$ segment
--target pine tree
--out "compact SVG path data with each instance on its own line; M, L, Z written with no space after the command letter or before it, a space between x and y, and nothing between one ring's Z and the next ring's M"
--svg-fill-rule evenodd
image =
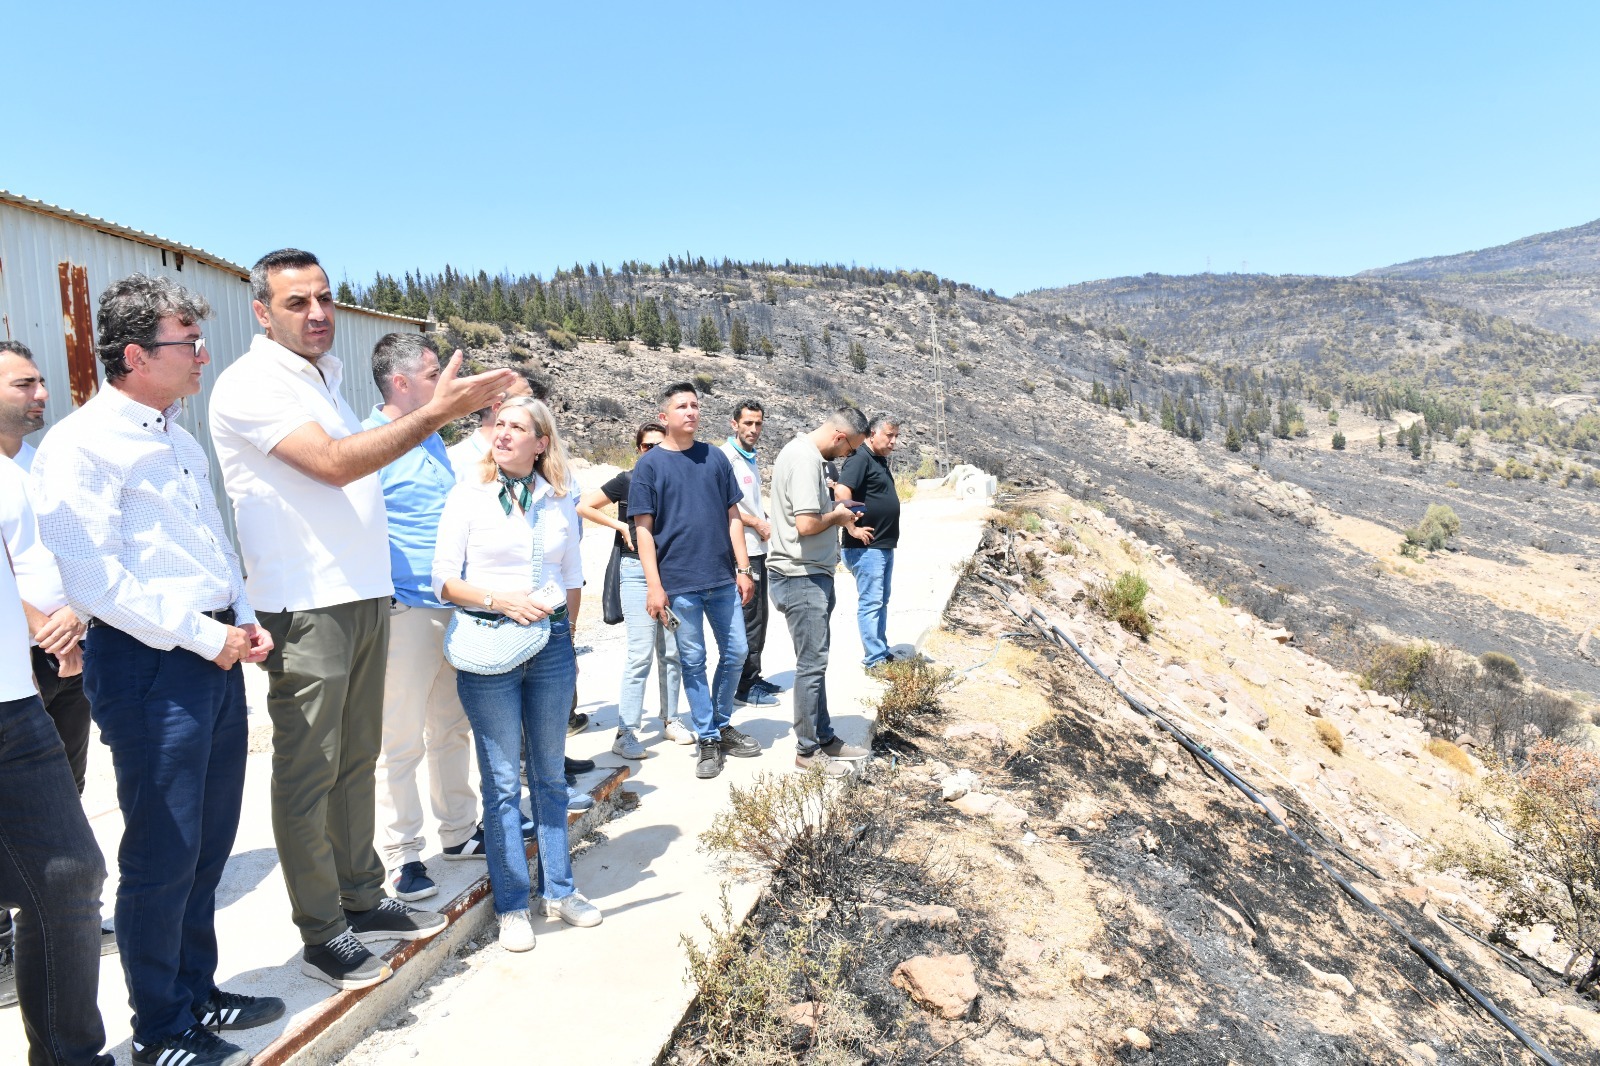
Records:
M1422 449L1421 434L1418 428L1417 424L1413 423L1409 436L1409 449L1411 457L1415 460L1420 460L1422 457Z
M813 353L808 337L802 336L800 340L799 351L803 365L810 366L813 360Z
M849 364L856 373L863 373L867 365L867 356L863 345L858 341L852 341L849 350Z
M1346 439L1344 434L1340 431L1336 430L1332 436L1331 445L1332 449L1342 451L1346 449Z
M1227 430L1225 438L1225 446L1228 451L1233 452L1239 452L1242 448L1242 441L1240 433L1237 427L1230 425Z
M770 305L777 305L777 293L773 282L769 276L765 281L764 292L764 301Z
M663 338L663 325L659 311L659 304L654 296L647 296L641 304L637 325L637 337L650 349L660 348Z
M770 361L775 356L775 348L770 338L766 334L761 334L759 342L759 348L763 357Z
M357 299L347 280L341 280L338 286L335 298L337 303L353 306L357 304Z
M697 329L697 343L700 348L707 353L716 353L722 349L723 343L713 315L707 314L700 318Z
M631 338L637 335L638 326L633 304L629 301L620 305L618 313L618 321L624 338Z
M1380 426L1377 437L1377 447L1380 451L1386 448L1386 441L1384 433Z
M832 332L830 326L824 325L822 336L822 342L825 350L831 353L833 342Z
M747 324L742 316L737 316L733 318L730 332L729 347L734 354L742 356L749 352L749 332Z
M663 333L665 342L673 353L679 351L682 343L683 335L680 321L675 310L670 310L665 321Z

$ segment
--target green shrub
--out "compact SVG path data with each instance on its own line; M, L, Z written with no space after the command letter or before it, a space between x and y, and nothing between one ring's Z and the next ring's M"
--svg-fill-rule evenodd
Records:
M1138 571L1124 571L1113 581L1101 579L1088 591L1105 616L1120 625L1126 630L1142 638L1147 638L1153 630L1153 625L1143 604L1150 588L1145 578Z
M1404 531L1404 540L1400 549L1401 553L1414 558L1418 557L1419 550L1438 551L1446 547L1449 540L1459 532L1461 525L1458 517L1448 505L1432 504L1428 509L1422 522L1416 527Z
M699 392L704 395L708 395L712 393L714 388L715 380L709 373L703 372L693 374L691 381Z
M504 334L500 327L491 323L477 322L469 322L457 317L448 320L448 324L453 334L460 339L461 346L465 348L480 349L504 343Z
M1523 673L1517 661L1511 656L1501 652L1489 651L1479 655L1479 663L1487 673L1496 675L1513 684L1523 681Z
M954 686L954 672L947 668L935 667L920 659L887 661L878 669L878 677L889 684L878 702L877 721L880 729L905 734L926 732L924 720L941 716L945 712L940 698Z
M973 372L974 368L973 364L964 361L957 361L955 365L956 370L963 376L970 376Z

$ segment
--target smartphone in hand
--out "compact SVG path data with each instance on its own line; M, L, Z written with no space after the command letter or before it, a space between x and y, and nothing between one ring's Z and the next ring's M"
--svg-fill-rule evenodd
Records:
M680 624L680 620L672 610L669 605L663 608L660 620L669 632L675 632Z

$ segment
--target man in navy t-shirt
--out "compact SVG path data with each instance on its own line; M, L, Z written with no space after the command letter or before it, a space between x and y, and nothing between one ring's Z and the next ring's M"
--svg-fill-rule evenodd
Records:
M754 593L738 505L743 495L729 461L719 449L695 440L700 411L698 392L689 382L678 382L663 390L660 423L666 427L666 439L639 458L633 473L627 510L636 527L636 544L648 587L647 611L676 632L684 688L698 745L697 777L712 778L721 772L724 756L752 757L760 754L759 744L730 725L734 692L748 650L741 607ZM703 624L708 620L720 654L712 685L708 689L706 673L707 648Z

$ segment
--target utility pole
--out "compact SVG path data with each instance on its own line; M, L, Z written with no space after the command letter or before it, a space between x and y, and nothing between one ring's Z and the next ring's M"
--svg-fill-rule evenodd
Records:
M930 336L932 345L934 364L934 430L936 453L936 464L938 475L943 479L949 472L949 446L946 416L946 403L940 356L936 330L936 318L930 315Z

